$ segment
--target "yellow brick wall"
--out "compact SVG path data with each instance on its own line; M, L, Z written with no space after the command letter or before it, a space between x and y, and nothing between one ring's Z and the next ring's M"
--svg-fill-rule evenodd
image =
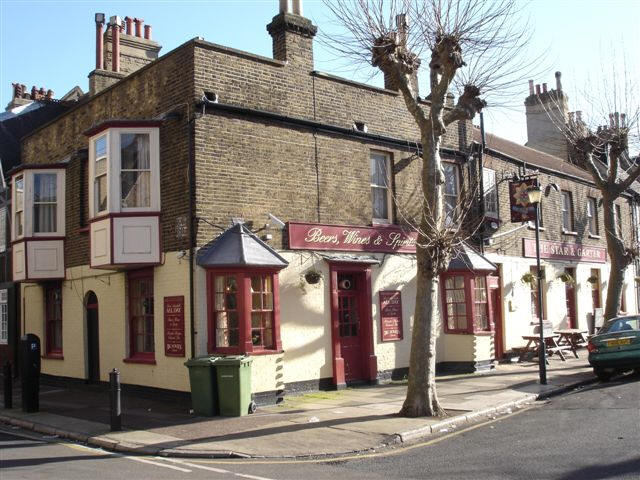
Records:
M164 257L164 264L154 268L155 365L125 363L123 359L128 356L129 344L125 273L93 269L86 266L75 267L66 269L66 279L62 284L63 318L63 359L42 359L42 373L75 378L87 378L86 327L84 301L88 292L93 291L97 296L99 309L100 379L108 382L108 372L115 367L121 372L121 381L124 383L183 391L189 391L188 371L183 363L190 355L188 260L177 259L177 252L168 252ZM167 357L164 353L164 296L185 296L185 357ZM24 320L27 332L38 334L45 349L43 290L40 285L22 284L22 290L25 303Z

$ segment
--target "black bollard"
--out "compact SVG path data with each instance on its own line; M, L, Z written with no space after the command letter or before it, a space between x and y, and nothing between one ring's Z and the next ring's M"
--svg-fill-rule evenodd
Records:
M109 374L110 384L110 423L111 431L119 431L122 429L121 424L121 397L120 374L117 369L114 368Z
M12 372L11 363L7 360L3 367L4 383L4 409L12 409Z

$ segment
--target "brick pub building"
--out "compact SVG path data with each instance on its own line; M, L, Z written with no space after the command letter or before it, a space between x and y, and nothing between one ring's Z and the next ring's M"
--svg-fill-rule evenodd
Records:
M185 359L209 353L246 353L253 357L252 391L260 401L272 401L286 390L341 387L350 382L400 378L407 373L415 297L415 247L413 235L401 227L419 196L418 132L397 91L361 84L313 70L313 40L317 28L302 15L299 1L290 13L285 6L266 28L273 39L273 59L195 39L158 58L160 46L151 39L151 28L137 19L112 17L103 33L104 16L96 15L96 69L90 73L90 95L79 104L23 139L23 165L11 172L13 279L20 282L23 304L20 319L25 331L39 334L44 345L43 372L54 376L105 382L111 369L118 368L125 384L188 392L189 388ZM437 355L438 367L462 372L486 369L530 329L532 314L519 276L535 262L517 244L533 234L525 225L516 232L507 222L503 177L534 165L573 195L576 210L594 193L585 174L563 160L490 137L481 161L474 126L463 122L449 129L443 150L447 178L446 195L452 205L465 182L485 177L485 195L493 191L483 169L492 169L497 209L474 248L465 248L442 278L443 316ZM606 279L606 263L545 263L547 300L556 302L563 292L551 281L561 268L575 268L577 303L586 295L580 282L595 268ZM552 203L545 207L545 240L563 241ZM586 234L578 225L570 239L578 244ZM555 325L566 322L549 303ZM603 238L588 238L586 244L604 247ZM586 310L579 307L575 319L582 326Z

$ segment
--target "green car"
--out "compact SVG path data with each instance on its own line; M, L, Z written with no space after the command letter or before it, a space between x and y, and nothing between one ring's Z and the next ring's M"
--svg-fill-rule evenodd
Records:
M589 339L588 346L589 355L588 360L598 378L603 381L607 381L617 372L634 369L636 373L640 373L640 316L626 316L613 318L606 322L597 334Z

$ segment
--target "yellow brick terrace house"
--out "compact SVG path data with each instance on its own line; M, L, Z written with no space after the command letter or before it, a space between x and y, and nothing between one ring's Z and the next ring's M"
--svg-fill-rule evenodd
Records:
M266 27L273 40L273 58L263 57L196 38L159 57L160 44L114 15L103 32L102 15L97 15L96 67L89 75L90 92L77 105L23 139L23 165L10 173L13 201L11 238L14 280L19 281L22 300L19 321L23 332L38 334L43 344L42 373L82 381L107 381L110 369L118 368L123 384L182 392L190 391L186 359L207 354L246 354L252 356L252 392L258 402L276 401L285 391L343 387L347 384L401 378L407 373L415 297L415 236L403 226L403 216L419 196L418 132L398 92L355 82L314 70L313 45L316 25L284 7ZM488 260L481 252L482 238L453 260L443 279L443 298L457 299L443 304L437 360L440 369L469 372L493 368L498 337L504 350L514 345L501 315L525 293L518 291L511 297L504 279L514 277L506 265L518 251L492 249ZM459 192L482 172L470 122L450 127L444 146L447 204L454 205ZM499 170L500 155L489 163ZM516 258L523 265L531 259Z

